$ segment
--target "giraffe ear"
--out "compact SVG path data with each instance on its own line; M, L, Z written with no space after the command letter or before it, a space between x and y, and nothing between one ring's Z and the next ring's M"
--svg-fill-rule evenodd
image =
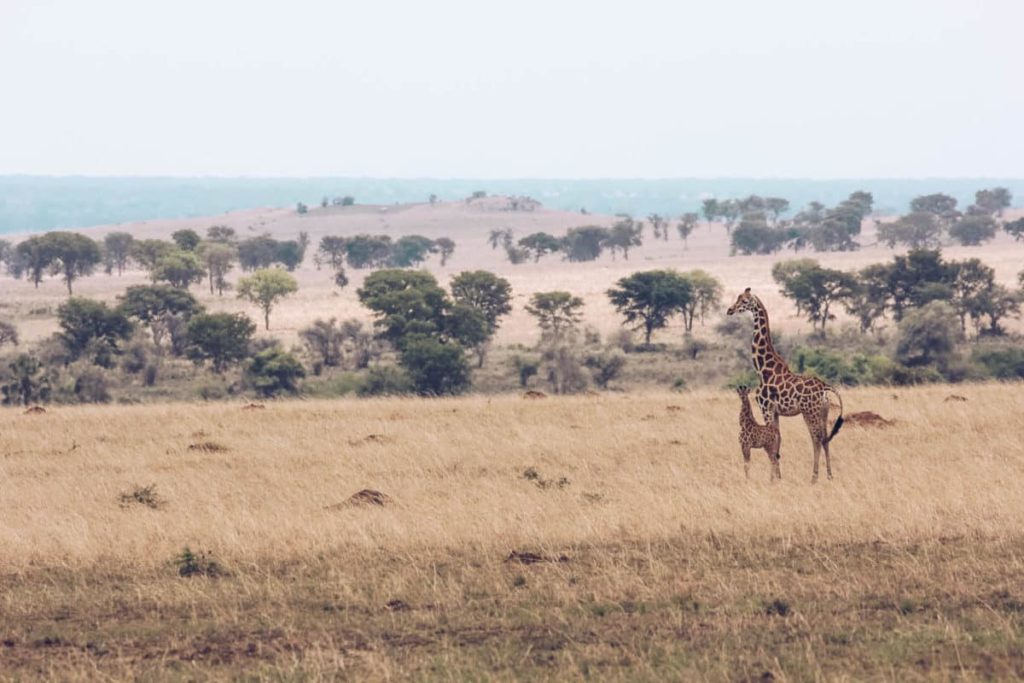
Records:
M745 294L750 294L751 290L751 288L747 287L744 291Z

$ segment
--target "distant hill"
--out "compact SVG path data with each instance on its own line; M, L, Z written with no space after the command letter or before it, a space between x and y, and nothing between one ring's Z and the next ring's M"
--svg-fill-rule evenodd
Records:
M673 215L698 209L703 197L737 197L755 194L788 198L795 209L815 200L831 205L858 189L874 193L876 212L885 213L903 212L913 196L941 191L955 196L964 204L971 202L976 189L1003 185L1013 192L1016 206L1024 203L1024 179L917 179L833 180L724 178L716 179L601 179L597 180L491 179L277 178L54 177L0 176L0 234L120 223L130 221L208 216L235 210L259 207L292 207L299 201L315 207L323 197L353 196L359 204L383 204L425 202L432 193L442 200L460 200L476 192L533 197L547 208L608 214L625 213L642 216L652 212Z

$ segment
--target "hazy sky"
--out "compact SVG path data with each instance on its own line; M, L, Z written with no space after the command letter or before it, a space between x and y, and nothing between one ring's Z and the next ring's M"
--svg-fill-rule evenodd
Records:
M0 0L0 174L519 177L785 177L1024 176L1024 3L1020 0L820 0L590 1L336 0Z

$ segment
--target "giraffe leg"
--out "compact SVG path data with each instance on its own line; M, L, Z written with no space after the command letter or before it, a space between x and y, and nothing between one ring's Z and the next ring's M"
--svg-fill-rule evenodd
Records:
M831 465L829 449L829 445L827 441L822 444L824 452L826 465L826 471L828 480L833 480L833 475Z
M828 437L828 427L829 423L828 418L829 407L827 402L823 404L819 422L820 426L820 438L825 457L827 479L832 480L833 476L830 457Z
M820 427L818 416L805 412L803 415L811 437L813 450L813 466L812 483L817 483L819 475L819 466L823 436L823 431Z
M780 455L781 439L777 438L770 452L770 456L772 461L773 471L773 479L777 477L780 481L782 477L780 466Z

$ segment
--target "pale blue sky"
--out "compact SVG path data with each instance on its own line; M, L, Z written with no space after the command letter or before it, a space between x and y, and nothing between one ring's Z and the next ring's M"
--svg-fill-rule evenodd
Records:
M190 0L0 0L0 174L520 177L833 177L1024 176L1024 3L1020 0L863 0L840 3L821 0L718 0L714 2L467 1L397 2Z

